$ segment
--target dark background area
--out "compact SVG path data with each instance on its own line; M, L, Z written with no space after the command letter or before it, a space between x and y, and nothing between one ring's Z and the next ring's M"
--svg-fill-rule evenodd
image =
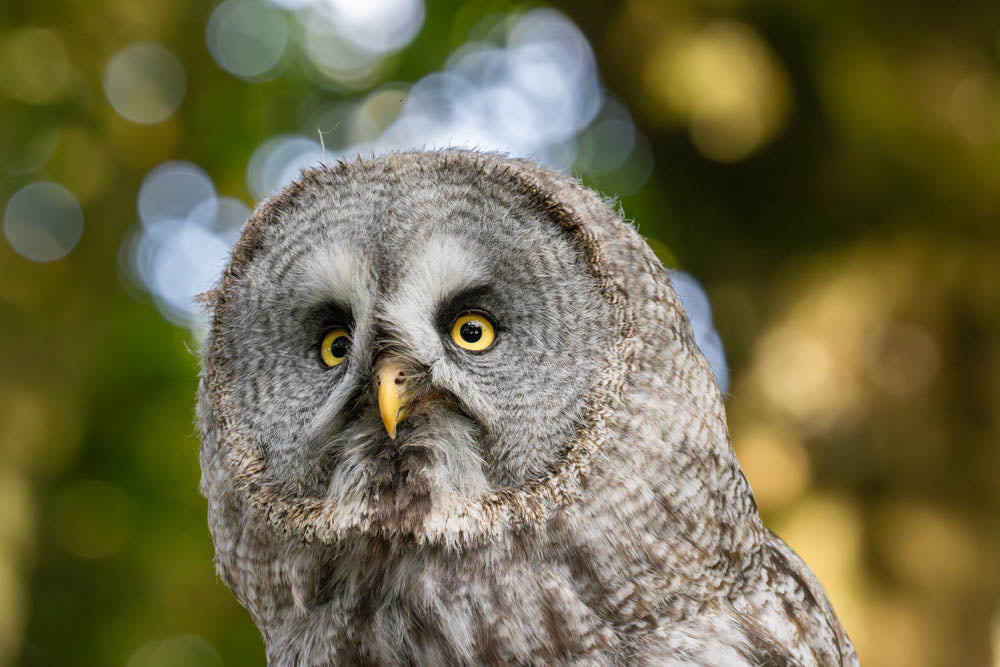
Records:
M666 263L698 278L708 295L730 367L727 404L733 441L767 523L807 560L825 586L865 665L1000 665L1000 51L1000 4L797 0L632 0L620 3L559 2L553 5L587 36L605 93L630 112L636 146L617 172L590 168L579 134L573 172L619 202ZM0 247L0 665L263 665L263 644L249 617L215 576L199 478L193 411L197 369L197 333L161 315L162 305L129 271L129 244L139 228L136 199L148 172L167 160L188 160L209 174L219 194L254 205L244 174L258 144L277 133L314 134L303 111L304 100L361 105L390 82L399 91L446 65L454 51L545 5L493 1L464 5L428 0L419 34L347 83L309 66L292 10L286 9L292 36L273 74L240 78L221 68L206 44L206 26L215 6L191 0L43 0L0 7L0 207L33 182L57 182L79 202L84 222L79 242L55 261L32 262L7 234ZM187 77L182 100L163 120L133 122L114 109L103 84L111 58L135 42L155 42L175 55Z

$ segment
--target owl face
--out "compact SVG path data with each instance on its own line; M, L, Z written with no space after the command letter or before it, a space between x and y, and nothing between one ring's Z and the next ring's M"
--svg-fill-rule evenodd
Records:
M308 173L292 193L274 201L247 257L238 266L234 282L217 309L213 344L230 371L226 398L237 430L250 440L266 464L266 481L292 495L345 503L376 502L379 521L414 530L435 505L489 494L542 477L564 452L583 420L588 394L614 343L611 309L575 240L531 194L502 187L488 173L470 182L467 169L395 169L376 163L352 171L350 180L327 168Z

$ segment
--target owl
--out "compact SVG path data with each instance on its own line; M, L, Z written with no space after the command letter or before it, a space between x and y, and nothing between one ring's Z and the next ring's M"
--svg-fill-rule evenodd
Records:
M205 296L212 322L203 347L198 409L202 437L201 468L217 571L263 633L269 665L855 665L858 657L814 575L798 556L762 524L750 489L732 452L720 393L663 267L642 239L608 202L570 178L527 161L469 150L397 153L314 168L258 207L247 224L217 287Z

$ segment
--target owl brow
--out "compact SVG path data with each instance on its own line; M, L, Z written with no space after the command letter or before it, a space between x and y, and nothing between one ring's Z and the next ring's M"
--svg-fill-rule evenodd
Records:
M436 323L441 330L450 328L454 319L464 312L471 310L484 310L489 311L495 300L495 293L491 285L485 283L465 287L441 299L437 305L436 312Z
M306 317L307 322L319 329L335 325L341 325L349 329L353 329L354 319L350 306L333 301L328 301L309 308Z

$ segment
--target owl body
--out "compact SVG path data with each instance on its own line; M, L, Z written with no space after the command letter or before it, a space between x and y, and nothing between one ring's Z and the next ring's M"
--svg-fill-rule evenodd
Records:
M205 345L199 398L203 477L218 571L263 631L270 664L560 664L849 665L858 659L813 573L760 521L751 492L731 451L720 394L662 267L635 231L604 201L575 182L531 163L467 151L395 154L313 170L254 212L217 290L209 296L214 321Z

